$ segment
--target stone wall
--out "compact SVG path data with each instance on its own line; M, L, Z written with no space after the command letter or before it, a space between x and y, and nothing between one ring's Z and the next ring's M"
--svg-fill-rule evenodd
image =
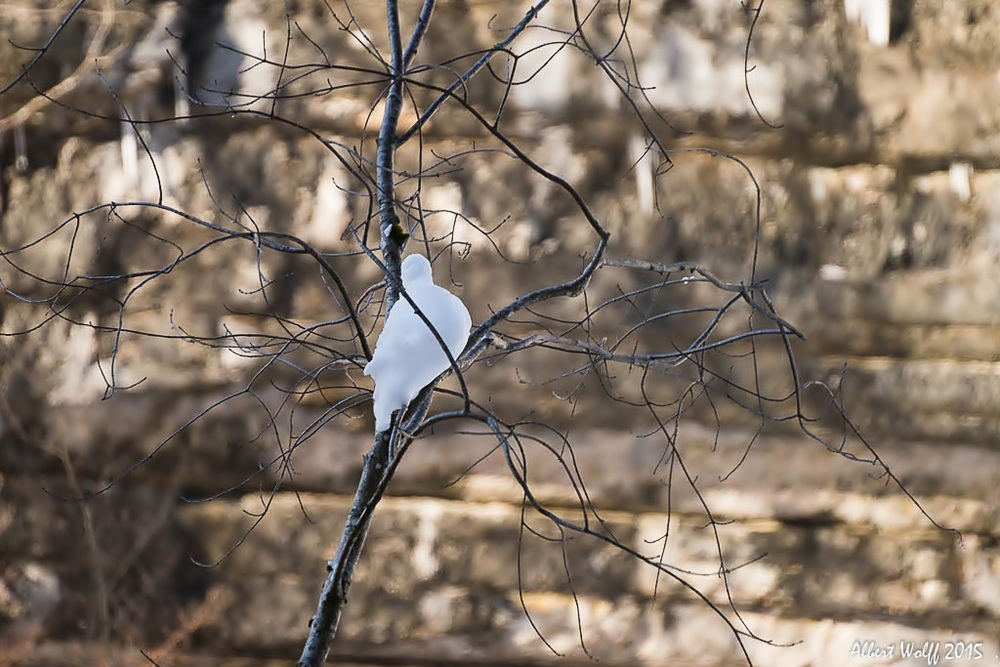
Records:
M646 411L607 401L600 381L544 383L577 363L532 355L476 365L469 374L473 395L513 421L527 415L570 432L577 474L611 534L639 553L670 563L710 601L766 642L743 638L755 665L872 664L851 650L895 645L898 664L901 645L962 640L975 648L950 664L1000 664L1000 374L1000 78L1000 14L991 0L894 1L889 45L873 45L836 0L766 2L747 43L755 14L738 1L641 1L629 5L628 35L644 94L660 115L648 123L670 156L643 155L642 129L593 59L546 45L562 33L535 29L517 42L519 81L506 101L504 128L538 162L576 184L613 235L612 255L662 262L697 260L725 280L765 279L779 313L810 336L795 347L801 377L838 386L848 414L911 495L888 483L882 469L833 453L795 428L766 425L726 400L694 412L673 439L701 495L662 461L669 446ZM313 264L243 242L218 244L148 283L96 282L94 291L57 291L66 278L162 269L216 235L171 210L213 222L292 233L333 254L353 248L344 232L364 221L369 204L357 182L318 137L267 117L270 101L256 97L286 82L275 111L335 145L374 150L380 86L343 88L373 75L323 64L373 66L365 49L335 22L349 17L343 4L230 2L217 40L236 45L209 60L215 83L188 92L206 102L228 99L262 115L213 113L175 122L184 99L175 91L178 9L172 2L134 2L77 14L25 80L0 96L3 171L0 248L9 253L0 269L0 331L0 354L0 656L7 665L143 664L141 648L161 664L268 664L296 656L372 435L366 402L325 423L337 402L367 388L357 372L325 371L326 390L290 403L287 391L328 358L304 345L245 392L264 360L231 348L291 323L329 324L339 313L336 297ZM595 538L562 539L551 523L521 511L523 496L490 438L448 431L416 442L378 510L334 652L360 664L589 664L587 653L607 664L745 664L737 639L718 614L671 579ZM467 152L491 144L487 133L456 106L446 107L399 157L401 171L429 170L421 192L427 228L469 248L440 258L436 274L464 297L476 322L519 293L573 275L589 237L569 199L501 153ZM524 2L442 2L417 63L439 63L496 42L525 12ZM42 43L61 23L63 5L35 2L0 8L0 76L10 81L33 54L14 47ZM578 499L560 460L530 442L525 451L536 497L564 517L579 517ZM789 382L783 346L762 342L757 351L763 389L777 393ZM594 49L611 48L621 31L618 3L604 2L587 25ZM365 259L333 256L355 297L380 277ZM494 114L505 91L485 72L466 88L472 103ZM354 18L384 54L382 4L353 3ZM680 308L719 297L698 283L676 285L662 298ZM596 279L587 296L599 300L636 285L626 273ZM571 29L571 5L557 0L542 12L541 25ZM683 341L695 324L649 326L645 340ZM712 368L752 381L748 358L719 359ZM140 121L137 145L117 120L123 106ZM649 385L668 396L691 379L664 376ZM107 201L162 201L163 208L125 206L86 212ZM291 69L240 62L285 52ZM69 75L56 103L30 101ZM614 388L634 397L639 381L624 372ZM187 336L216 336L231 349L191 344ZM324 424L289 453L280 448L314 424ZM578 299L551 308L554 317L578 313ZM850 438L845 451L870 459L860 440ZM425 79L446 86L452 74L441 68ZM406 28L420 3L401 2ZM625 307L605 327L632 321ZM720 578L720 548L732 573ZM819 424L836 441L836 420ZM434 96L416 89L418 109ZM558 446L550 432L527 431Z

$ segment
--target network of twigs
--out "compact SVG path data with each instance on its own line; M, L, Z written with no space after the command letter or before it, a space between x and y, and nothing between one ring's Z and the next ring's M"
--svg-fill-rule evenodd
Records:
M729 281L697 262L660 262L614 256L615 236L577 187L533 158L530 148L504 130L512 90L538 74L522 65L529 53L514 50L516 39L537 24L549 1L539 0L515 25L491 27L501 36L491 48L433 64L413 64L433 18L434 0L424 0L405 45L396 1L387 2L388 53L376 46L371 26L361 25L347 2L328 6L328 24L367 53L369 67L339 64L323 51L320 62L293 62L289 55L292 38L318 42L289 17L284 51L264 56L238 52L246 68L273 67L279 84L263 96L209 90L227 100L226 106L205 106L194 92L193 64L172 53L173 73L191 110L190 118L145 119L110 85L105 90L112 112L71 101L71 85L40 86L32 74L60 33L82 18L83 0L70 7L49 41L30 53L22 72L0 92L33 88L33 112L56 108L108 123L130 125L149 161L156 163L145 138L158 124L228 120L272 125L315 141L352 176L351 196L361 212L345 233L348 251L324 252L300 236L262 226L238 200L234 211L205 179L203 186L215 204L214 216L199 216L169 204L162 189L150 200L102 202L48 225L28 242L0 246L2 297L32 304L38 319L4 337L28 336L57 320L93 329L110 350L103 364L107 397L142 386L120 382L118 356L126 340L148 335L227 350L252 363L253 369L241 386L150 449L148 455L108 482L107 489L173 443L192 424L225 403L279 385L283 398L276 406L259 399L267 424L260 437L272 437L280 452L268 466L276 478L291 481L295 452L331 422L366 411L371 391L354 381L373 352L373 324L401 298L400 257L403 250L424 252L442 264L471 253L466 241L429 231L421 198L425 180L442 177L468 157L488 153L514 161L564 194L575 208L574 219L589 232L590 243L576 248L579 271L507 302L476 323L467 347L441 379L453 374L458 390L429 385L372 445L338 552L333 556L300 665L320 665L328 652L373 512L410 446L449 422L473 437L490 437L496 443L488 456L501 457L523 494L524 512L547 520L558 543L573 533L608 543L711 606L738 639L765 642L742 619L731 596L723 607L699 592L694 576L664 561L665 536L657 553L643 553L617 537L591 501L567 432L531 415L504 415L473 387L477 367L513 364L534 349L568 360L558 377L530 381L543 396L557 380L596 381L613 409L643 413L663 450L658 470L668 488L687 486L696 496L718 547L718 573L724 578L745 563L730 563L723 551L718 522L686 462L679 424L698 405L719 420L716 402L728 402L752 417L759 433L767 424L791 423L829 451L869 462L898 484L875 450L866 443L860 456L843 446L848 438L861 438L844 413L837 388L802 378L796 363L795 340L805 336L778 313L756 268L761 193L751 170L735 157L708 150L704 152L739 165L756 193L756 213L745 223L754 230L747 275ZM271 279L259 268L257 293L274 330L198 335L174 321L172 334L129 327L128 313L136 297L200 257L232 244L246 244L263 266L265 256L292 256L313 266L337 314L324 322L300 323L270 307ZM667 177L676 154L656 128L671 126L650 101L637 74L629 36L631 2L620 0L584 9L573 1L571 29L548 29L545 47L590 60L619 92L621 104L642 133L658 179ZM73 273L76 234L98 219L137 230L149 245L170 249L172 258L161 265L107 274ZM355 145L337 141L282 109L299 98L349 94L371 99L371 111ZM427 124L441 108L466 115L482 139L445 156L423 146ZM551 506L535 497L527 462L531 451L557 460L575 497L575 508ZM204 241L188 247L147 230L137 219L150 212L202 229ZM760 344L783 349L788 380L777 394L766 389L755 364ZM23 260L66 234L74 236L60 273L34 273ZM346 388L313 422L284 430L280 420L302 400ZM365 262L377 264L386 279L358 293L342 267ZM805 407L804 392L823 394L827 410L837 416L836 429L821 429ZM510 219L487 229L455 210L502 258L499 239ZM95 300L117 316L98 324L80 317L78 304ZM406 172L395 165L397 151L417 141L420 169ZM488 80L499 103L488 109L469 92L472 81ZM617 35L593 37L597 16L617 20ZM545 306L567 300L579 304L571 320ZM748 9L747 57L760 7ZM609 296L593 285L606 277L606 284L629 284ZM449 409L431 412L431 397L450 397ZM730 371L736 364L749 369L749 383ZM400 126L403 103L418 111ZM89 66L84 62L72 77L86 78ZM5 120L15 132L23 114ZM252 476L230 490L237 491L254 481ZM100 48L109 37L99 29Z

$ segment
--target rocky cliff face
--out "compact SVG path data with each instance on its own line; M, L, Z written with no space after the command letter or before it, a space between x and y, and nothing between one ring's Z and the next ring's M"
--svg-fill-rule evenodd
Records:
M913 497L886 483L883 468L847 460L793 429L760 421L731 401L697 407L674 437L701 495L662 464L669 449L648 410L610 402L600 380L569 375L580 363L538 354L478 365L468 374L475 397L511 420L527 417L571 432L576 469L609 532L634 549L690 573L697 589L723 609L732 601L753 633L780 646L745 640L755 664L849 665L854 651L965 641L955 664L1000 663L1000 419L1000 271L1000 10L991 1L893 2L887 46L873 44L838 2L768 1L759 14L736 1L634 2L627 6L633 97L649 100L648 128L669 152L647 151L648 137L609 77L565 41L573 7L560 0L516 44L515 87L498 85L515 61L498 60L462 91L490 119L503 104L503 129L539 164L573 183L613 235L612 256L657 262L697 261L725 281L764 280L779 313L810 337L794 347L801 379L828 381L861 431ZM51 34L58 36L25 77L1 95L0 300L0 656L14 664L135 664L139 646L163 664L287 658L299 647L372 435L363 377L328 363L332 353L359 354L356 344L339 336L340 296L314 262L261 247L253 232L294 234L327 254L357 300L381 275L356 249L373 203L340 155L373 155L383 82L368 49L386 52L383 5L312 2L136 2L77 13L60 29L67 8L40 1L0 8L0 76L13 81ZM732 633L703 602L596 539L560 540L550 524L521 514L523 496L489 438L445 431L412 447L377 515L335 650L362 663L520 664L562 653L617 664L739 664L743 655ZM453 104L398 154L401 197L419 193L427 237L454 242L435 270L469 304L475 323L522 292L572 276L590 239L569 197L492 146L487 132ZM454 58L500 41L529 5L488 1L441 3L416 64L440 64L424 80L444 87L475 58ZM790 384L784 346L762 340L755 357L711 357L711 372L780 395ZM545 449L525 448L537 498L571 515L576 500L564 469ZM599 3L584 34L596 52L620 44L624 5ZM719 294L700 283L678 283L658 297L676 309L713 302ZM596 303L638 287L633 278L616 274L595 279L587 294ZM698 320L647 324L642 341L684 341ZM594 337L638 324L636 303L595 324ZM836 442L838 423L807 390L806 409ZM406 128L435 95L416 87L399 126ZM648 385L676 397L692 378L664 373ZM613 389L634 400L641 382L623 370ZM552 317L578 317L579 299L549 308ZM248 233L227 243L201 221ZM274 337L300 335L275 364ZM401 10L408 30L421 3L406 1ZM725 321L723 333L745 328L747 315ZM512 321L504 331L522 335L532 326ZM363 311L365 327L375 326L377 306ZM361 26L373 44L352 37L350 25ZM706 529L706 505L720 525ZM720 578L719 548L731 573Z

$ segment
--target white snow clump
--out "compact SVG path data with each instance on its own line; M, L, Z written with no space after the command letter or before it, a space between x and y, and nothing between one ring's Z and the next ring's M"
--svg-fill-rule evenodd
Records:
M390 428L392 413L407 406L425 386L451 366L438 340L406 299L401 296L391 310L377 343L372 359L365 367L364 374L375 379L374 398L374 411L377 433ZM423 255L411 254L402 261L401 276L404 290L431 324L445 343L453 358L457 359L467 343L472 323L470 313L459 297L434 284L430 263Z

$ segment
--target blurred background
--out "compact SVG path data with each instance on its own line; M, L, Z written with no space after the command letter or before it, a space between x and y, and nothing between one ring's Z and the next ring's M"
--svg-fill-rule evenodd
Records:
M781 397L764 421L716 382L719 401L694 400L675 432L656 428L661 415L636 398L644 386L676 403L697 376L580 375L580 362L540 350L485 360L467 373L473 396L510 421L533 420L566 434L591 501L619 541L672 566L745 631L744 648L757 665L928 664L905 650L932 647L951 665L1000 664L1000 34L1000 5L990 0L859 2L835 0L644 0L578 3L587 43L633 76L616 84L574 37L574 4L554 0L511 48L462 90L478 109L536 162L573 184L612 235L611 256L655 262L696 261L724 281L764 281L778 313L809 337L793 346L800 389L814 379L828 384L859 432L846 428L818 389L798 394L824 443L775 418L795 412L788 352L778 338L701 360L715 375ZM384 5L365 2L144 1L87 3L21 0L0 4L0 84L0 151L0 663L15 665L271 665L297 658L374 430L364 377L330 362L329 350L358 355L357 343L335 321L345 309L325 275L308 257L269 252L246 240L213 244L218 234L178 212L231 229L292 233L328 255L356 300L382 275L357 249L372 201L345 156L373 156L385 81L374 52L387 53ZM607 543L570 535L522 512L523 497L489 436L450 429L413 445L376 514L331 660L361 665L574 665L746 665L737 636L705 602ZM466 111L447 104L398 155L400 197L420 204L439 282L463 297L476 323L523 292L575 276L594 237L569 196L509 156ZM496 0L440 1L415 64L421 81L444 87L521 20L531 4ZM528 447L532 488L543 501L572 515L575 500L560 458ZM718 304L721 295L702 282L648 294L648 312ZM703 324L696 314L642 326L643 346L682 347ZM587 291L590 307L647 283L622 272L599 275ZM594 321L596 340L642 321L638 307L624 302ZM399 126L405 130L437 94L414 86ZM274 342L312 325L326 338L289 349ZM682 453L699 492L663 463L672 446ZM548 305L547 318L580 319L579 299ZM511 336L538 330L528 317L503 325ZM400 2L406 35L421 3ZM745 311L725 321L721 334L747 328ZM542 427L529 432L558 448L563 438ZM365 327L378 326L378 304L362 309ZM622 86L648 122L639 123Z

